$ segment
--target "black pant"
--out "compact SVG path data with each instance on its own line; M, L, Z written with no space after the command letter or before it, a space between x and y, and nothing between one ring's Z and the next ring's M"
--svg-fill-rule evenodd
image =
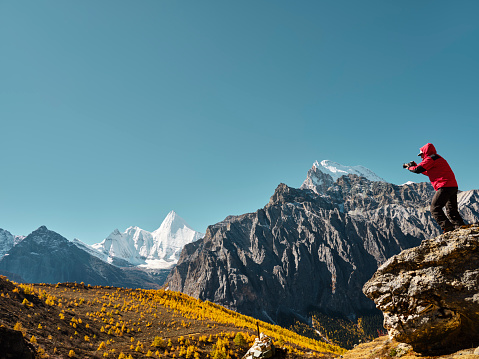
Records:
M431 205L431 213L433 217L443 230L448 230L459 227L465 224L463 220L458 211L457 200L457 196L458 188L454 187L442 187L437 190L432 200ZM442 207L445 207L446 212L445 214Z

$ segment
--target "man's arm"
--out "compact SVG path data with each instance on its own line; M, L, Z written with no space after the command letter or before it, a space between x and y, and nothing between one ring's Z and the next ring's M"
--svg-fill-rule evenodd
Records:
M415 165L417 166L409 166L408 169L409 171L420 174L421 173L425 174L426 176L427 172L426 169L420 165Z
M418 165L417 166L414 162L414 165L410 166L407 167L408 170L415 173L427 175L427 169L430 169L433 164L434 161L429 157L427 157Z

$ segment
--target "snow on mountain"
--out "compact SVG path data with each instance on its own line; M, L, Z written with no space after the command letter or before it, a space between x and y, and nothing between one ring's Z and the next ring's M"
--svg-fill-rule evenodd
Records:
M110 263L112 263L114 258L120 258L134 265L144 264L145 260L147 249L152 246L153 239L150 233L137 227L129 227L124 233L120 233L118 229L116 229L105 239L100 243L90 246L106 256L106 260Z
M363 177L371 181L377 181L386 182L385 180L378 176L371 170L365 167L360 165L356 166L345 166L335 162L327 160L323 160L320 164L317 160L313 165L314 167L322 172L331 175L334 181L335 181L344 175L353 174Z
M335 182L342 176L350 174L354 174L372 181L387 182L368 168L360 165L356 166L345 166L335 162L327 160L320 161L322 162L315 161L312 167L308 172L307 177L300 188L303 189L311 189L317 193L323 193Z
M93 248L93 246L87 244L75 238L72 242L78 247L83 250L92 255L102 260L103 261L116 266L119 267L129 267L133 266L131 263L123 259L118 258L114 257L109 257L108 254L98 250L98 249Z
M20 236L12 235L9 231L1 229L0 230L0 258L1 258L12 248L22 240L26 237Z
M94 285L109 285L121 287L135 288L156 289L162 285L161 278L133 268L118 268L118 266L111 265L92 255L56 232L48 230L45 226L42 226L26 237L19 243L9 250L7 254L0 259L0 273L7 276L13 280L28 283L83 282Z
M9 232L5 230L1 229L0 230L0 258L2 257L13 247L14 239L13 235Z
M105 239L100 243L90 246L90 249L97 252L96 256L113 264L119 260L123 260L133 265L148 269L163 269L173 267L178 261L182 248L187 244L202 238L205 235L191 229L185 221L172 210L164 220L159 228L153 232L149 232L138 227L130 227L122 234L117 228Z

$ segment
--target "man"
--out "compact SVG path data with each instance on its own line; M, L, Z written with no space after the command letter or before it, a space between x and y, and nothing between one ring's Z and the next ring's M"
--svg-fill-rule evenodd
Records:
M415 173L421 173L428 176L436 192L431 203L431 213L433 217L440 226L444 233L448 232L465 225L463 220L458 211L457 199L458 187L454 174L446 160L437 154L433 144L428 143L420 149L418 156L421 156L422 160L418 165L414 162L404 165L408 170ZM446 213L442 210L445 206Z

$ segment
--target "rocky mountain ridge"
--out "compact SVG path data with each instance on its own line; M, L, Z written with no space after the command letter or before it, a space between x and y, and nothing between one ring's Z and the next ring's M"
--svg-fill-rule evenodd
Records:
M203 236L189 227L185 221L172 210L166 217L159 228L152 233L136 227L130 227L122 234L116 229L108 237L100 243L89 245L77 239L70 242L54 232L51 233L49 240L38 242L40 237L36 237L35 249L29 248L33 245L30 238L29 245L21 245L18 250L14 249L27 237L13 235L7 231L0 228L0 259L5 259L0 266L2 273L19 282L26 282L28 277L36 282L51 282L60 278L71 281L72 269L62 265L58 268L65 272L55 274L47 273L47 268L37 268L38 272L30 273L19 264L19 255L23 261L32 256L34 263L38 261L36 255L41 252L50 259L43 259L44 264L57 260L51 256L59 253L57 245L63 250L62 255L65 263L75 262L77 267L88 268L83 278L75 276L75 280L83 281L91 284L98 283L108 286L108 275L91 276L87 273L96 273L98 267L110 275L121 276L122 280L112 278L112 282L126 286L136 286L128 278L136 276L138 280L137 287L152 288L162 285L171 268L176 264L181 250L185 244L196 240ZM86 263L78 263L79 258L85 259ZM73 260L68 259L68 255L77 257ZM90 255L102 261L91 260ZM117 268L113 270L107 269L111 265ZM47 227L40 227L35 233ZM96 268L89 268L94 262ZM58 241L57 235L64 239Z
M81 249L57 233L49 230L44 225L30 234L12 248L8 252L0 261L0 273L18 282L31 283L83 282L93 285L105 285L135 288L159 288L160 284L156 279L143 271L132 268L119 268L109 264Z
M159 228L153 232L149 232L138 227L130 227L122 234L117 228L105 239L100 243L90 246L91 253L110 263L117 261L125 261L135 266L139 266L146 269L169 269L177 263L182 249L186 244L193 242L204 236L204 234L198 232L189 227L185 220L172 210L166 217ZM94 253L95 249L99 254Z
M281 323L289 316L306 318L311 311L333 313L352 318L363 312L373 310L375 305L361 291L363 285L387 259L405 249L418 246L422 240L439 235L439 228L429 213L429 202L435 190L427 183L415 183L399 186L379 180L372 181L351 173L337 179L313 166L301 189L296 189L280 184L266 206L253 213L230 217L215 225L209 226L203 239L185 246L178 263L167 279L170 288L204 300L209 300L246 314ZM459 195L460 209L467 221L477 221L479 217L479 190L463 192Z
M376 181L383 182L387 182L365 166L345 166L329 160L320 161L315 161L312 167L307 173L307 177L300 188L303 189L311 189L317 193L321 193L341 177L345 175L353 174L367 179L374 182ZM323 191L318 189L323 188Z
M12 248L22 240L26 237L23 236L18 236L12 235L9 231L2 229L0 229L0 258L1 258Z

